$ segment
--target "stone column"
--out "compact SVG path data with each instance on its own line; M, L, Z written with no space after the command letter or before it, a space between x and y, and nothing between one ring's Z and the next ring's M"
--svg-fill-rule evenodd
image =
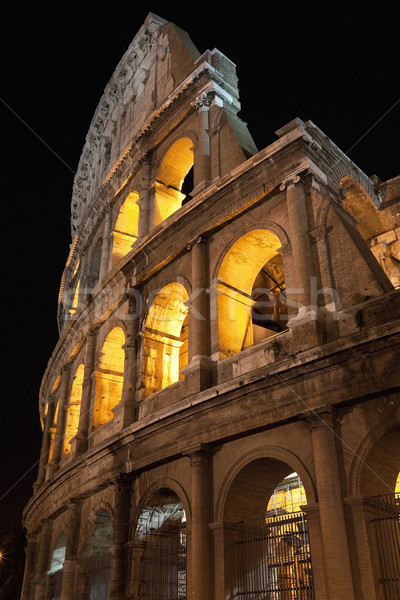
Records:
M150 157L145 155L142 162L142 172L141 189L138 202L139 206L138 238L139 241L148 234L150 230L150 186L151 170Z
M212 553L210 529L211 515L211 483L210 468L211 454L209 449L200 445L198 449L189 452L191 460L191 476L192 480L191 491L192 518L191 525L191 545L190 578L189 582L191 593L192 600L212 600L213 592L211 584L211 557Z
M34 591L33 600L46 600L47 578L46 571L48 570L49 564L50 548L52 528L52 520L47 520L42 523L40 535L38 543L38 555L36 563L35 588Z
M289 224L290 238L292 253L292 285L286 285L288 304L289 317L288 325L293 333L293 346L295 351L315 347L321 343L321 330L317 316L311 308L311 291L313 283L316 279L312 259L311 245L305 195L304 184L300 177L296 176L291 180L286 181L280 188L282 190L286 188L286 206Z
M46 468L46 478L51 477L53 473L57 470L63 454L63 448L65 424L66 411L68 404L68 397L70 382L70 365L65 365L62 371L59 393L59 402L57 418L57 427L55 435L52 457Z
M55 408L56 404L56 400L54 396L50 396L48 402L48 406L47 413L45 417L44 431L43 432L41 450L38 471L38 476L33 488L37 489L44 482L45 478L45 471L47 463L48 463L50 446L51 442L51 432L50 430L53 424L54 420Z
M110 580L109 600L124 600L126 596L127 576L127 554L128 548L130 517L130 507L132 488L131 482L125 479L121 478L114 481L115 495L115 508L113 524L113 541Z
M316 481L322 540L324 551L325 570L327 579L328 600L355 600L349 547L346 526L336 445L333 416L330 410L317 414L311 415L308 420L311 428Z
M111 225L111 206L107 205L105 210L104 219L104 227L102 243L102 251L100 268L99 279L100 283L102 281L108 272L109 268L110 256L110 247Z
M27 544L25 548L25 555L26 557L25 562L24 575L21 594L21 600L31 600L33 596L32 595L32 582L35 563L35 559L37 548L37 536L35 535L27 534Z
M129 306L128 310L128 314L125 321L126 327L126 336L124 348L125 352L124 371L123 386L121 400L113 410L115 423L118 430L123 428L138 419L138 403L135 396L136 388L137 366L137 338L139 331L139 311L137 308L134 296L130 295L128 299Z
M311 278L313 274L309 229L303 181L298 176L280 186L282 191L286 186L286 206L290 232L290 238L292 250L293 269L294 281L296 290L295 297L299 305L299 315L304 314L310 305L310 292Z
M198 144L195 150L194 171L194 188L191 194L193 196L200 191L210 185L211 175L210 138L209 137L209 112L211 101L211 95L204 93L195 101L194 106L197 111L198 137Z
M192 289L189 301L189 337L188 341L189 351L189 363L182 371L185 376L186 387L192 394L210 386L212 377L210 354L209 308L208 285L208 248L206 239L199 237L191 246L191 256L192 260L191 271Z
M353 521L354 533L353 547L356 548L359 566L359 572L360 574L358 584L356 587L357 598L361 598L364 600L377 600L373 563L368 535L367 524L367 520L368 510L366 501L364 497L352 497L345 500L346 503L351 509ZM376 515L372 514L371 518Z
M81 263L80 270L80 286L78 300L78 306L82 306L86 299L88 292L87 278L88 258L88 247L84 247L81 251L80 256Z
M77 555L79 537L81 514L81 502L78 500L73 500L69 506L68 511L67 537L66 546L66 551L63 569L62 584L62 589L61 596L62 600L75 600L75 587Z
M92 375L94 371L94 367L96 354L96 343L97 335L94 330L87 335L86 342L84 364L84 376L82 386L81 406L80 411L78 429L77 433L74 438L72 444L72 450L73 456L78 456L87 450L87 439L90 423L90 405L92 385Z

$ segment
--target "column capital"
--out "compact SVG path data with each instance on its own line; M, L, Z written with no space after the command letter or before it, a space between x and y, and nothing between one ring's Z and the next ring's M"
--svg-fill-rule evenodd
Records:
M300 186L304 187L304 180L299 176L301 175L295 175L293 174L282 181L281 185L279 186L279 190L282 191L289 189L292 187L297 186L295 185L300 184Z
M213 95L212 93L203 91L203 92L196 97L195 101L190 104L197 110L209 110L211 103Z
M192 460L196 458L206 458L204 457L210 458L213 453L213 448L210 444L200 443L194 445L181 451L183 456L189 456Z

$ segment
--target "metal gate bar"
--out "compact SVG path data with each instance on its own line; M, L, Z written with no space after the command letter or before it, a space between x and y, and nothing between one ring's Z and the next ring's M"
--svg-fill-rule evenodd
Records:
M102 552L104 553L94 554L89 558L89 600L108 600L111 565L111 552Z
M372 545L375 550L376 562L376 567L378 570L378 580L383 589L385 600L400 600L400 494L390 494L392 495L381 496L368 499L373 507L373 515L370 519L371 540Z
M314 600L314 594L311 569L311 560L306 517L304 513L300 512L286 515L280 515L253 522L240 524L237 546L238 576L237 589L235 597L251 600L265 600L266 595L271 600Z
M186 534L179 532L166 532L155 531L146 533L142 562L142 572L140 590L140 598L144 600L186 600L186 569L187 565L186 542Z

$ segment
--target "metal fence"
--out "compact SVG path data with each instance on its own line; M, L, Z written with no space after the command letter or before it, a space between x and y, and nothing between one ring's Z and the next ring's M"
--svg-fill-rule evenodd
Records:
M187 557L186 534L179 531L175 532L161 532L157 530L146 534L142 560L140 591L139 598L145 600L186 600L187 594L186 576L187 572Z
M240 524L237 546L237 556L238 574L235 598L247 600L314 600L314 594L311 567L311 560L306 516L303 512L275 516L253 522Z
M102 552L104 553L94 554L89 558L89 575L88 579L89 589L89 600L108 600L109 592L109 586L111 566L111 552Z
M374 563L377 573L379 585L381 587L385 600L400 600L400 494L392 494L373 498L369 498L370 509L369 528L369 540Z

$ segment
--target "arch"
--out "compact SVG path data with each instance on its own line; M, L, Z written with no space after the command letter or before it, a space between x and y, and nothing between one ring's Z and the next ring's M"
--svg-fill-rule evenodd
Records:
M94 244L90 259L88 272L87 283L89 288L93 287L97 283L99 279L101 262L102 254L102 237L99 237Z
M121 326L115 326L108 334L105 339L98 357L97 366L95 373L95 389L93 413L93 425L96 429L113 419L113 409L119 402L121 398L123 382L125 354L124 348L125 340L125 334Z
M145 397L183 379L182 369L188 364L188 309L187 305L188 295L186 288L180 283L174 282L165 286L157 292L150 306L145 322L143 334L143 358L142 379Z
M263 518L266 512L268 501L277 486L289 475L296 473L300 477L308 503L316 503L316 493L314 484L304 464L292 453L278 446L268 446L255 449L246 454L233 465L227 474L223 483L217 500L216 511L216 519L232 522L248 519L250 514L254 518ZM243 489L253 490L253 500L247 503L248 495L243 496Z
M145 536L146 532L153 530L161 531L165 532L170 531L177 531L186 526L187 520L185 507L178 492L165 484L158 487L147 493L143 501L142 501L135 528L135 537L141 538Z
M186 513L181 499L178 494L169 487L159 487L147 495L141 507L135 529L135 546L141 550L135 554L135 571L139 574L135 583L135 597L153 597L154 588L158 591L157 597L170 598L186 598L187 586L186 587L187 575Z
M67 537L65 531L61 531L58 536L54 545L49 568L47 573L49 577L49 588L51 600L59 600L61 597L61 591L63 572L64 564L66 553L66 545Z
M131 250L132 244L137 240L138 234L139 208L138 202L139 198L138 192L134 190L128 194L119 209L114 229L112 233L112 252L111 265L112 267Z
M364 454L358 462L358 469L356 475L357 489L357 493L363 496L374 496L394 493L400 469L400 427L398 426L382 434L378 439L370 440Z
M100 508L91 518L90 529L86 537L82 558L84 564L85 580L85 597L104 599L108 599L111 569L111 550L113 543L113 523L109 511L104 508Z
M226 590L230 597L242 596L246 597L271 596L284 597L290 600L297 598L312 597L307 594L312 588L311 561L310 548L305 515L302 508L307 502L306 488L310 490L309 499L313 500L313 486L306 470L302 464L293 454L279 447L269 447L256 450L249 453L234 464L225 481L224 489L220 499L219 511L227 536L225 543L225 564L229 564L225 581ZM292 484L295 488L294 506L288 503L288 489ZM280 501L278 505L272 501L277 499L280 494ZM303 484L299 471L306 480Z
M67 410L66 419L66 424L64 436L64 447L63 454L66 455L70 453L71 449L71 440L76 434L78 430L81 403L83 379L84 375L84 365L82 362L77 368L74 375L71 388Z
M233 355L258 342L286 329L287 315L285 284L282 255L279 251L282 245L278 235L271 229L259 229L248 230L235 239L224 256L219 266L217 280L218 304L218 326L220 359Z
M182 191L182 187L186 177L190 172L194 162L193 145L193 140L189 137L181 137L170 146L163 158L157 172L155 183L155 199L154 226L156 226L168 217L179 208L180 208L186 197Z

